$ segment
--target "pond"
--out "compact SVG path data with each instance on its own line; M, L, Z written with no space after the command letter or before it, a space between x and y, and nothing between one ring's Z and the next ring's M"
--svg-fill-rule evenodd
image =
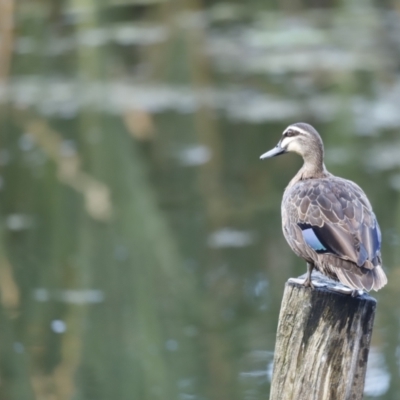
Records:
M281 232L280 202L285 187L301 165L300 157L291 155L261 162L258 157L277 143L283 130L293 122L305 121L317 127L325 143L327 168L333 173L356 182L366 191L382 228L384 267L390 283L380 292L372 294L378 302L365 389L365 399L393 400L400 398L400 288L399 250L400 204L400 46L400 9L396 2L379 7L367 1L250 2L220 1L161 1L95 0L55 2L34 0L0 6L0 52L0 191L1 213L0 262L1 324L0 399L67 399L257 400L268 399L278 315L285 281L306 271L306 264L292 253Z

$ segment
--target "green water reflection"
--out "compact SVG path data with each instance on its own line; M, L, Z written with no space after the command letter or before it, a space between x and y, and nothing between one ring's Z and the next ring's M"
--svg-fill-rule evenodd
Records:
M366 384L366 399L394 400L400 398L399 260L400 122L400 49L396 39L400 23L400 4L394 1L381 9L366 1L261 2L135 1L77 1L54 2L33 0L0 4L0 118L1 122L0 175L1 216L0 257L0 399L110 399L255 400L268 398L277 320L285 280L305 272L305 264L293 255L283 239L280 223L280 200L285 187L301 163L295 155L260 163L258 155L275 145L286 125L301 120L314 124L322 134L327 149L326 164L332 173L354 180L365 189L378 216L383 234L383 257L390 284L376 296L379 301Z

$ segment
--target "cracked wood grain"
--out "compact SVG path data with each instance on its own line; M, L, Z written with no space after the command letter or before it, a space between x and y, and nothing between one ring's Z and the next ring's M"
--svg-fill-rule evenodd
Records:
M326 286L311 289L290 281L286 283L280 313L274 359L274 365L270 396L270 400L359 400L363 398L364 382L376 305L376 300L367 294L355 297L329 290L338 283L333 283L326 278L318 276L318 281Z

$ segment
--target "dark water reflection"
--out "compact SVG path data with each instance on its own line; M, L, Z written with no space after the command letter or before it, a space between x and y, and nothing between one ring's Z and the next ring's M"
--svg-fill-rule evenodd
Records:
M306 265L292 254L281 235L280 202L284 188L301 164L299 158L290 155L261 163L258 155L275 145L284 127L301 119L317 126L326 144L326 164L332 173L357 181L366 191L380 221L384 239L383 256L390 284L376 296L379 301L365 390L367 399L399 399L400 391L399 269L400 183L399 111L400 93L398 36L400 21L397 2L385 10L356 0L341 5L323 1L324 8L303 8L300 3L261 4L177 2L89 2L33 2L19 4L15 11L16 31L3 24L0 31L3 42L0 75L1 124L0 175L1 212L0 269L1 310L0 355L0 399L176 399L255 400L268 398L278 312L286 279L303 273Z

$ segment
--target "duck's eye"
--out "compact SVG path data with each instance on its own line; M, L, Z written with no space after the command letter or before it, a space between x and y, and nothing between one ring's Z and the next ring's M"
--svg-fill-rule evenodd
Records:
M298 134L297 133L297 132L293 130L289 130L285 132L285 136L288 137L292 137Z

